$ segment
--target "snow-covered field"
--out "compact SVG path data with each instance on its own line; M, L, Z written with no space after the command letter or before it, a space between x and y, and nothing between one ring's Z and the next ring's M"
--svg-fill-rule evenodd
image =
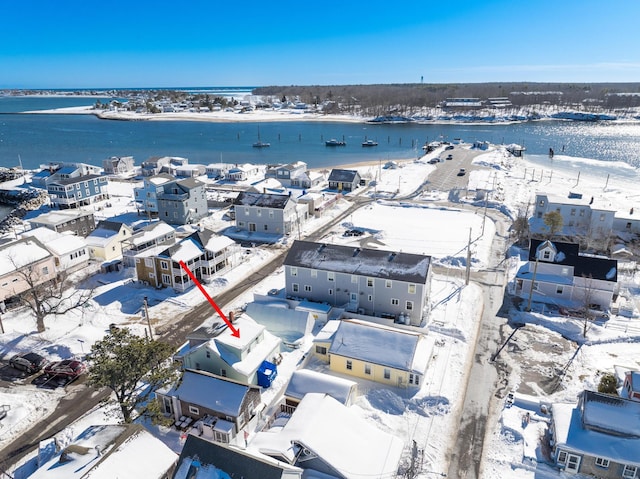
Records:
M529 396L518 396L514 405L504 410L487 439L482 478L534 478L561 477L556 470L545 464L539 440L547 421L532 404L536 402L574 401L579 390L596 387L601 372L612 372L614 364L638 367L640 329L632 323L639 320L614 317L607 323L593 326L584 340L580 323L568 318L547 316L534 307L533 313L514 312L518 320L528 323L526 335L518 336L518 348L505 348L499 359L511 368L510 387L518 387ZM457 426L468 366L473 350L482 294L479 285L465 283L448 275L435 275L432 287L432 312L424 332L435 336L437 347L420 392L408 397L406 391L366 386L351 410L377 424L380 428L402 438L406 443L405 459L409 461L409 447L413 439L424 452L421 477L434 477L432 472L446 472L448 454ZM477 270L492 264L491 245L496 228L491 220L483 227L483 216L469 208L475 201L469 196L456 205L447 203L444 195L421 195L416 200L394 201L390 197L410 195L435 167L425 161L438 154L438 150L419 160L398 161L398 169L385 169L380 175L376 165L358 165L363 175L376 177L377 185L356 192L380 199L354 212L322 240L342 244L366 242L366 246L432 255L438 264L465 268L469 230L475 240L471 266ZM25 311L8 311L2 318L5 333L0 336L0 356L5 360L17 352L33 350L45 353L51 359L81 356L105 333L110 323L122 324L142 332L145 326L141 316L141 296L149 297L150 317L161 327L203 300L196 288L178 296L172 291L141 287L131 282L132 271L94 275L88 280L97 286L95 296L88 307L61 317L47 319L47 331L37 334L34 322ZM470 172L469 181L484 184L495 181L496 188L488 205L512 218L532 201L538 189L561 191L575 186L577 169L581 188L606 196L614 208L627 209L637 189L638 171L624 167L625 174L612 177L605 189L601 172L590 174L591 169L603 167L588 160L556 156L552 166L553 176L541 175L539 165L509 156L499 147L477 155L474 163L491 169ZM29 426L51 413L64 390L41 390L32 384L19 383L0 392L0 404L11 404L10 414L0 423L0 447L4 447ZM552 356L560 368L569 363L560 385L552 394L527 379L528 369L549 360L549 352L538 351L538 342L553 341L564 344ZM213 298L272 258L272 248L252 248L250 259L205 288ZM132 200L131 183L112 183L110 189L112 206L96 213L100 216L139 221ZM301 238L342 212L351 204L343 198L324 217L305 224ZM285 286L282 268L254 288L257 294ZM295 368L300 349L284 360L276 386L284 386L286 376ZM169 445L179 451L181 442L177 432L153 429ZM85 425L113 420L113 416L96 411L81 421ZM229 226L216 211L206 223L215 229ZM344 230L355 227L366 232L362 237L343 237ZM232 308L253 300L248 293L224 308ZM516 271L518 256L510 258L511 274ZM526 425L521 419L528 411L533 419ZM638 277L631 274L625 280L638 285ZM273 399L276 391L270 391L264 398ZM574 358L578 343L584 343ZM75 433L84 429L76 424Z

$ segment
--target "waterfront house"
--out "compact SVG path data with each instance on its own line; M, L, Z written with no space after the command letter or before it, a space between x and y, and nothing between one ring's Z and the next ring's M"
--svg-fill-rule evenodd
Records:
M18 295L31 288L48 282L56 277L55 258L51 253L37 238L27 237L0 245L0 302Z
M243 231L282 235L289 234L308 219L308 208L304 205L299 205L288 195L262 193L242 192L234 200L236 228Z
M229 319L240 332L239 337L233 336L231 330L222 323L211 329L210 337L194 343L185 351L181 351L177 359L181 361L185 369L203 370L248 385L270 385L278 371L276 363L280 361L280 348L281 340L270 333L261 325L245 314L237 318L233 314L229 314Z
M192 178L204 175L206 172L206 166L199 164L185 164L175 168L175 176L185 178Z
M268 168L265 174L265 178L273 178L279 181L283 186L288 187L294 186L293 184L293 180L299 177L307 172L307 163L300 161L296 161L296 162L283 165L278 165Z
M296 240L292 245L284 261L286 297L304 299L316 302L329 304L361 315L374 316L417 325L421 324L427 312L432 270L430 256L423 255Z
M336 190L340 192L344 191L348 192L353 191L359 187L361 179L359 172L356 170L332 169L329 176L328 181L329 186L327 187L331 190Z
M592 255L580 254L578 244L546 241L531 239L528 262L523 265L516 274L515 287L515 294L524 299L567 307L605 311L609 310L612 302L618 291L617 276L617 260Z
M216 179L220 179L224 178L227 172L231 167L232 165L225 163L213 163L206 166L205 171L206 175L210 178Z
M20 236L37 238L54 257L56 271L69 273L84 268L89 262L90 256L88 250L88 246L85 239L81 236L77 236L70 233L62 234L43 227L29 230Z
M170 448L139 424L123 424L119 425L98 425L90 426L72 439L68 444L52 439L40 442L36 461L32 461L36 470L27 477L33 479L90 479L107 478L130 479L167 479L172 477L177 459L176 455Z
M102 163L103 169L105 174L110 175L120 175L132 173L134 172L134 159L132 156L128 156L122 157L113 156L103 160Z
M246 181L250 179L259 177L263 168L261 165L246 163L247 164L237 165L237 164L233 167L228 169L225 174L224 179L230 181L238 182L242 181Z
M172 479L196 479L205 473L209 478L211 473L218 477L232 478L287 479L302 479L302 469L274 459L256 451L246 449L243 442L240 447L235 447L216 442L209 441L195 435L189 434L178 458L178 464Z
M133 232L131 227L124 223L120 222L103 220L99 222L96 228L86 239L89 250L90 258L107 262L122 257L122 250L123 242L132 236Z
M175 181L175 178L171 175L164 173L143 178L143 186L134 188L134 198L139 212L143 212L152 219L158 216L158 196L161 195L164 190L164 185Z
M640 472L640 402L606 394L585 390L579 395L578 404L554 403L551 408L551 420L550 431L552 451L552 459L559 468L568 473L585 474L608 479L620 478L625 479L638 477Z
M418 388L422 383L433 348L433 341L420 333L395 328L362 320L347 319L329 321L323 328L322 333L314 341L314 355L329 364L330 370L338 374L348 375L381 383L389 386Z
M230 443L241 430L255 422L256 415L261 401L260 387L252 385L242 384L235 381L206 372L186 369L177 383L170 389L157 391L156 396L162 411L165 415L173 417L176 424L183 422L186 417L191 418L189 425L196 424L204 438L224 443Z
M157 196L158 210L158 217L162 220L170 224L176 224L183 225L195 223L208 214L208 210L205 187L204 183L192 178L184 179L166 183L162 185L162 192Z
M143 176L147 177L151 176L155 176L161 173L162 169L169 166L170 162L170 157L152 157L142 162L141 167L141 172Z
M57 210L42 214L34 218L27 220L32 228L45 227L59 233L70 232L79 236L85 237L95 229L96 225L93 212L82 208L78 208L71 210Z
M346 479L361 479L365 477L396 477L404 446L401 439L381 430L329 395L317 393L307 393L290 416L280 415L273 424L272 428L257 433L250 443L250 448L289 464L303 468L308 477L328 477Z
M227 237L218 235L210 230L205 229L195 232L171 246L162 243L137 253L134 257L137 279L156 288L171 287L177 292L183 292L196 285L185 270L179 265L182 260L195 277L202 282L210 282L216 277L229 270L235 265L235 243Z
M83 166L64 166L53 173L46 181L48 195L52 206L65 209L70 208L76 208L89 205L108 198L107 188L108 182L107 178L98 174L86 174Z

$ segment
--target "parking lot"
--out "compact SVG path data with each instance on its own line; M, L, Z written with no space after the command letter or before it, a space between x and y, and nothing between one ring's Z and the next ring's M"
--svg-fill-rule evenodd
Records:
M429 180L425 187L427 191L437 190L444 191L459 189L466 189L468 182L468 176L470 172L478 168L472 165L472 159L485 152L478 150L472 150L468 149L468 145L452 145L453 149L443 151L439 154L440 162L434 163L436 170L429 175ZM465 173L461 175L461 169L464 169Z

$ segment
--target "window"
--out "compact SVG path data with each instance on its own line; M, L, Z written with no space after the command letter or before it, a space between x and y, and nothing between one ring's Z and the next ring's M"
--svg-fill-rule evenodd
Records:
M578 472L581 459L581 457L576 455L570 454L568 454L566 466L566 470L572 472ZM631 478L635 477L635 473L633 476L628 476ZM624 475L623 473L623 477L625 477Z
M346 360L346 369L348 370L352 370L353 368L352 360Z
M373 278L367 278L367 287L373 287L374 283L374 282Z
M272 219L274 218L274 212L273 210L269 210L269 218Z
M153 259L151 258L145 258L145 266L148 267L152 267L153 265Z
M333 295L333 289L329 288L331 289L328 289L328 293L329 295Z
M627 222L625 226L626 229L631 229L632 224L631 222Z
M603 213L601 214L600 215L600 221L604 221L605 219L605 214Z
M162 282L165 284L171 284L171 276L166 274L162 274Z
M368 301L371 302L373 301L373 297L372 295L368 295Z
M297 267L291 267L291 276L295 276L294 277L298 275L298 271Z
M311 270L310 274L312 278L317 278L317 270Z
M604 458L596 457L595 460L596 467L597 466L604 468L608 468L609 466L609 460Z
M392 298L391 301L391 305L395 306L399 305L399 300L395 298Z
M535 291L537 291L539 287L539 283L538 282L534 282L532 288Z
M259 208L255 211L257 212L257 216L260 217L262 216L262 210L263 209Z
M245 214L247 217L250 213L250 212L249 208L245 208Z
M416 292L416 285L414 284L409 284L408 287L408 293L411 294L415 294Z
M49 270L48 266L46 266L42 268L42 274L46 275L49 274Z
M575 216L576 214L576 209L574 208L572 208L570 212L571 217L572 216Z
M561 285L557 285L556 292L556 294L561 295L563 294L563 286Z
M560 464L566 464L567 457L567 453L565 451L561 450L560 450L558 454L558 457L557 462Z
M312 290L312 286L310 285L305 285L304 287L304 291L307 292L311 292Z
M316 345L315 350L317 354L326 355L327 353L327 348L323 346L317 346Z
M264 230L267 231L268 231L268 225L266 224L264 224Z
M227 370L223 368L221 368L220 371L220 375L223 377L227 377Z
M545 250L544 252L543 250L543 259L547 260L550 259L551 255L551 252L549 250Z
M539 206L543 207L545 204L545 200L543 199L542 198L539 202Z
M622 473L622 477L626 479L631 479L636 478L637 467L628 465L625 465Z
M155 274L153 273L149 273L148 276L150 278L155 278Z
M564 267L561 269L561 273L564 277L565 276L569 275L569 269L568 267Z
M414 305L413 301L406 301L405 309L408 310L413 310L413 305Z
M199 408L195 407L196 406L189 405L189 412L190 414L199 415Z
M335 281L335 273L333 272L327 272L327 280L330 281Z
M297 283L293 283L292 286L292 291L294 292L298 292L299 290L299 285Z
M371 366L369 364L365 364L364 367L364 373L367 375L371 375Z
M392 286L392 281L390 280L385 280L385 287L387 288L391 288Z
M391 375L391 373L390 369L385 368L383 372L384 379L390 379Z
M585 210L583 209L581 209L579 215L580 217L584 217L585 213Z
M358 276L354 275L351 275L351 283L355 283L354 284L358 282Z
M161 268L161 269L166 270L168 270L168 262L166 261L162 261L160 262Z

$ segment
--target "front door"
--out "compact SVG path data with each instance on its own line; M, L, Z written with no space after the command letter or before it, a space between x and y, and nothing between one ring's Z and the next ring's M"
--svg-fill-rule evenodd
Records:
M579 466L581 461L581 457L576 455L570 454L568 454L566 466L566 471L568 472L577 473L579 469Z

